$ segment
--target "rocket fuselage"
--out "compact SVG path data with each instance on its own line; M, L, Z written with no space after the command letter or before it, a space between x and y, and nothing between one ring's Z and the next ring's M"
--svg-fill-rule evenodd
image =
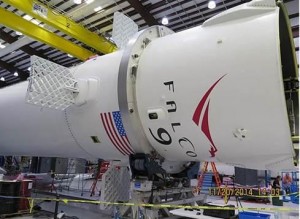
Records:
M72 69L75 78L79 80L94 80L93 95L86 91L88 97L84 104L72 106L63 111L37 107L24 102L28 82L20 83L0 90L0 155L22 155L64 157L101 158L108 160L126 160L131 153L150 153L154 151L169 161L216 161L243 167L263 169L278 165L284 168L292 166L293 150L284 94L279 32L279 9L276 5L262 6L251 2L229 10L207 21L201 26L177 33L171 34L165 27L153 27L140 33L129 43L127 48L108 55L94 58Z

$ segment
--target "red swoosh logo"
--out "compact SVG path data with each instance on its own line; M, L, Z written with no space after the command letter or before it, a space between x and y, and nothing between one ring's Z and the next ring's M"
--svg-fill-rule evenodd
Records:
M208 113L210 100L208 100L208 103L205 110L202 121L201 128L202 131L206 136L210 142L211 143L211 147L209 151L211 155L211 157L215 157L215 153L218 151L212 139L209 128L209 122Z
M208 100L207 106L206 106L202 120L201 125L201 129L202 131L210 142L211 146L209 151L211 155L211 157L215 157L215 153L218 151L216 146L215 145L211 136L210 130L209 127L209 106L210 100ZM200 120L200 116L204 107L205 103L206 103L209 96L212 91L218 83L226 74L220 78L209 88L200 101L193 115L193 117L192 119L197 126L199 126Z

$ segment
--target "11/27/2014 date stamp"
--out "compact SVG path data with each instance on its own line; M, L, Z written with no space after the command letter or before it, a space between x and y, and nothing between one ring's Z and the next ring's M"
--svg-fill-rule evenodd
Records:
M280 194L280 189L275 189L257 188L233 188L223 187L221 188L215 187L213 188L209 188L209 195L218 196L269 196L267 195L274 196L279 196Z

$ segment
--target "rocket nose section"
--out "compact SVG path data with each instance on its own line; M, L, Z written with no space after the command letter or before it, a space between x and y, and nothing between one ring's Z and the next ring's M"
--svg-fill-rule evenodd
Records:
M149 141L159 154L169 160L207 161L212 158L218 161L232 165L258 169L292 168L294 152L291 138L298 130L298 125L296 119L298 100L298 95L295 81L298 76L293 42L287 16L281 3L267 1L254 1L229 10L206 21L202 27L198 27L162 38L154 41L144 50L139 62L136 83L137 104L142 125ZM164 106L168 116L162 120L158 112L149 111ZM180 51L188 51L184 55ZM288 92L288 86L293 87Z
M233 8L227 10L205 21L202 26L205 27L221 24L227 22L235 22L240 19L246 19L255 16L259 16L266 13L276 10L276 4L275 0L253 0L253 1L243 4Z

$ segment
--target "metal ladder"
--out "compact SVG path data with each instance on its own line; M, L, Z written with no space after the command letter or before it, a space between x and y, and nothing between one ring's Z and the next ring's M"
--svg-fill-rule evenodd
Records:
M99 161L98 164L98 169L97 174L94 180L90 190L91 190L91 192L90 196L96 195L95 194L96 187L98 180L102 180L102 175L106 172L110 164L110 162L106 161Z
M216 182L217 187L220 187L221 186L221 182L218 172L216 168L216 166L214 162L205 162L204 164L204 168L201 172L200 176L198 176L198 180L197 191L199 195L200 193L204 179L205 173L207 173L208 164L210 163L212 168L213 172Z

